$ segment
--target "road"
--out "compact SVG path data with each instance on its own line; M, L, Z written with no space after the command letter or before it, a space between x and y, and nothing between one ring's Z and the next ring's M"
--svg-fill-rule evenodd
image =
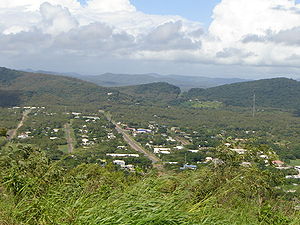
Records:
M161 161L160 159L153 154L144 149L141 145L137 142L123 129L117 124L114 123L115 127L116 125L116 130L123 135L124 140L135 150L143 154L149 158L152 162L154 164L155 164Z
M143 154L149 159L152 161L154 167L160 169L164 168L163 167L161 163L161 159L156 156L145 149L136 141L123 129L114 121L112 119L108 114L103 111L98 111L105 115L107 119L115 125L115 129L116 129L118 133L122 134L124 139L134 150Z
M189 141L182 137L177 136L176 135L175 140L179 142L183 145L190 145L191 143Z
M71 136L71 128L69 123L67 124L65 124L66 138L67 139L68 151L69 153L73 153L74 149L73 140Z
M15 138L17 134L17 131L22 127L24 123L27 120L28 114L33 110L29 109L27 111L26 109L23 113L23 115L21 120L17 126L17 128L9 131L8 134L8 140L11 140Z

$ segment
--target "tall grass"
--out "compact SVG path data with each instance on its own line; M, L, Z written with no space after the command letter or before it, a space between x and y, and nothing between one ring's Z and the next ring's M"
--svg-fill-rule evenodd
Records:
M48 183L46 188L42 192L26 194L16 200L16 196L2 188L0 206L0 224L16 224L41 225L45 224L74 225L84 224L89 225L99 224L108 225L138 225L213 224L227 225L250 224L300 224L299 215L293 210L292 203L284 200L279 194L270 189L267 184L266 177L258 171L252 170L241 171L229 169L221 173L208 168L193 172L187 172L179 174L170 173L159 176L154 173L143 176L137 175L130 175L110 169L106 169L96 165L82 165L61 176L60 179Z

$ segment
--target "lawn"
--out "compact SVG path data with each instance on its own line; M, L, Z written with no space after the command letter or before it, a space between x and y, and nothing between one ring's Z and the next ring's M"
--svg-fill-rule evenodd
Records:
M221 107L223 104L221 102L213 101L198 101L194 100L196 101L190 101L183 103L184 105L194 108L212 108L216 109Z
M59 144L58 149L65 153L68 153L68 145L60 145Z
M297 160L291 160L289 164L291 166L300 166L300 159L295 159Z

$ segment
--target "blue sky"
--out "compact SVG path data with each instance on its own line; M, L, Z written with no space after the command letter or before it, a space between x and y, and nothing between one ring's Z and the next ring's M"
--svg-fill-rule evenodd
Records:
M211 22L212 11L216 4L220 2L220 0L131 0L132 4L136 7L141 11L152 14L161 14L163 15L168 14L179 15L184 17L188 19L199 21L207 25Z
M131 2L138 10L148 14L171 15L179 15L191 20L202 22L206 26L210 25L212 12L214 8L221 0L130 0ZM78 0L84 4L87 0Z

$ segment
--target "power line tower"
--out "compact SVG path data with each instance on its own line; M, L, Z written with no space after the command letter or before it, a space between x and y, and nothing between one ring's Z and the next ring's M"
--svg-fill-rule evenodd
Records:
M252 113L253 119L255 117L256 109L256 95L254 92L253 96L253 100Z

